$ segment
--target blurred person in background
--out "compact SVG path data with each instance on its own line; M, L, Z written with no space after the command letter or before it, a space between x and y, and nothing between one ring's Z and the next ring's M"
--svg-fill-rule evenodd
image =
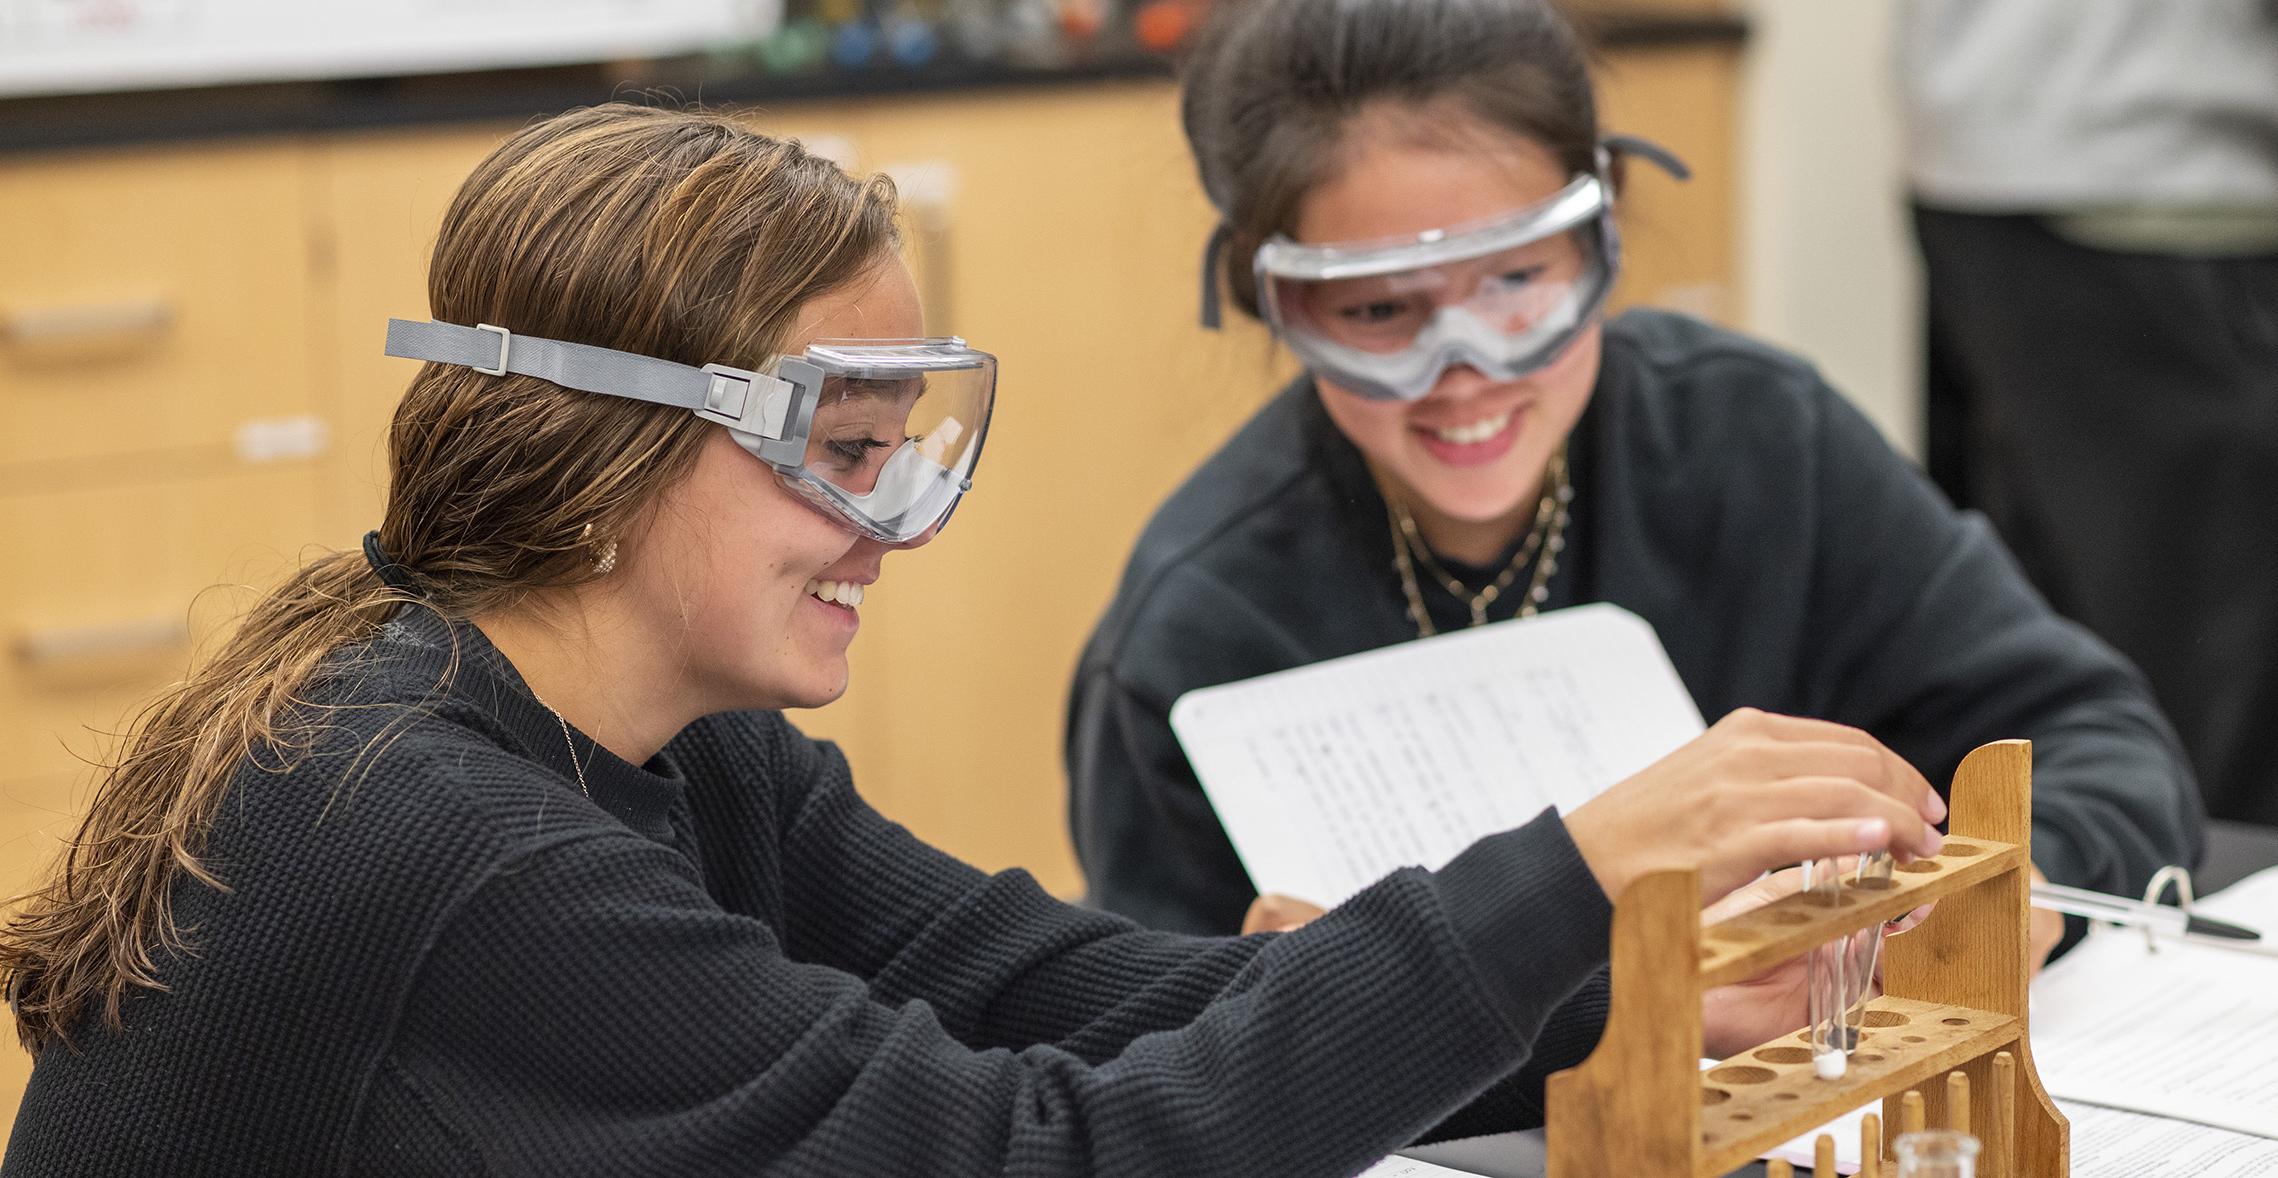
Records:
M1909 0L1901 7L1900 64L1918 242L1926 264L1928 467L1955 500L1984 510L2050 605L2105 637L2141 667L2181 734L2213 817L2278 825L2278 479L2278 5L2266 0Z

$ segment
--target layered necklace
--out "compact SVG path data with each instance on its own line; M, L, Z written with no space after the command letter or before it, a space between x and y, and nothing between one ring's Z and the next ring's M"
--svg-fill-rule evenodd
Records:
M1383 496L1391 529L1394 561L1407 603L1407 611L1422 638L1437 633L1424 601L1418 571L1419 566L1445 591L1469 608L1471 627L1486 624L1488 610L1515 583L1521 571L1532 565L1533 572L1517 617L1532 617L1548 597L1548 583L1557 570L1573 494L1563 442L1551 457L1545 471L1544 489L1530 530L1511 560L1494 580L1475 594L1432 554L1405 502L1387 487Z

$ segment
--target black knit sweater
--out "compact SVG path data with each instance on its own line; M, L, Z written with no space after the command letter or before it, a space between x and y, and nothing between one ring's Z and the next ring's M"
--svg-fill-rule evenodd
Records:
M1609 907L1554 814L1483 841L1441 872L1401 871L1301 932L1241 939L1188 939L1054 902L1022 871L987 876L926 847L859 799L840 755L771 713L718 715L693 724L643 767L563 731L479 632L409 610L311 688L327 726L311 753L284 774L248 765L233 780L206 850L227 891L179 879L174 908L196 951L161 963L167 991L132 994L119 1032L90 1021L40 1056L1 1171L8 1175L368 1174L1345 1175L1434 1127L1479 1132L1527 1120L1543 1069L1571 1062L1595 1037L1595 1014L1545 1022L1604 962ZM580 797L569 760L573 746L592 790Z
M1871 732L1942 788L1977 744L2018 736L2034 741L2034 859L2055 882L2135 894L2164 863L2195 864L2201 846L2201 804L2179 744L2138 673L2106 645L2048 610L1979 517L1957 512L1808 364L1745 338L1677 315L1636 310L1608 323L1598 385L1568 444L1577 497L1547 608L1611 601L1649 621L1702 713L1712 721L1741 706L1844 722ZM1382 500L1358 452L1327 417L1310 382L1301 380L1268 405L1174 494L1149 524L1075 677L1067 739L1072 830L1096 904L1156 927L1201 933L1231 931L1255 892L1168 724L1168 710L1184 692L1413 640ZM1468 610L1427 581L1423 593L1443 632L1468 624ZM1526 595L1508 592L1490 611L1493 621L1511 617Z

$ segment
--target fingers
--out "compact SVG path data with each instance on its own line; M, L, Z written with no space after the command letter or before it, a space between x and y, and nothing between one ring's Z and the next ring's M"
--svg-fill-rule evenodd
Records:
M2065 931L2064 915L2051 910L2035 908L2030 910L2029 931L2029 946L2030 950L2029 973L2035 975L2044 967L2054 950L2062 941Z
M1639 873L1688 862L1704 868L1704 899L1720 898L1765 870L1802 861L1888 850L1901 859L1936 855L1944 841L1933 826L1946 810L1922 776L1866 733L1842 725L1743 709L1725 716L1714 728L1566 815L1566 830L1608 894L1617 896Z
M1912 806L1926 821L1935 823L1946 818L1947 807L1934 788L1914 767L1862 730L1826 721L1739 708L1715 727L1739 737L1756 737L1736 753L1779 775L1837 775L1850 777Z
M1300 927L1323 914L1324 909L1308 902L1285 895L1269 893L1257 897L1248 909L1240 930L1242 935L1263 931L1283 932Z
M1920 813L1926 822L1935 823L1947 818L1948 808L1944 799L1922 774L1910 763L1878 744L1879 751L1886 768L1886 781L1893 787L1885 791L1906 802Z
M1919 906L1895 920L1885 924L1885 935L1898 935L1910 930L1926 919L1936 906L1936 901Z
M1892 841L1885 847L1865 848L1873 850L1887 849L1909 856L1924 857L1938 854L1942 847L1942 836L1906 804L1849 778L1793 778L1771 784L1751 794L1750 801L1766 819L1776 816L1818 819L1879 819L1885 823Z
M1889 820L1880 818L1794 818L1759 825L1742 832L1729 848L1730 855L1742 866L1752 865L1757 870L1776 865L1888 849L1891 837Z
M1799 868L1788 868L1755 878L1706 906L1703 911L1703 924L1712 924L1783 898L1802 890L1804 872ZM1849 857L1841 862L1840 869L1847 871L1857 860Z

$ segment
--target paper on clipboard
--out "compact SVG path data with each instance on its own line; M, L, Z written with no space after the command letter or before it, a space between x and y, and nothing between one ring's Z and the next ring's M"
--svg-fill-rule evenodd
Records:
M1594 604L1429 638L1189 693L1171 709L1171 724L1256 887L1332 906L1402 865L1440 867L1481 836L1525 823L1547 806L1569 811L1701 733L1701 715L1648 622L1616 606Z
M2134 1110L2278 1140L2278 956L2184 942L2162 942L2153 953L2138 930L2098 928L2066 957L2052 964L2033 985L2033 1049L2044 1086L2057 1097ZM2278 870L2272 868L2199 901L2193 910L2271 932L2278 931Z

